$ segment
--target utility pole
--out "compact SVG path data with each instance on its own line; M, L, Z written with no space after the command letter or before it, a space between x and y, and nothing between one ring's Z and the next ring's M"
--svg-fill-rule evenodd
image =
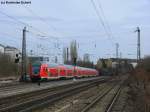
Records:
M119 67L121 73L122 71L122 52L120 52L119 61Z
M137 40L137 61L138 63L141 59L141 54L140 41L140 28L138 26L137 29L135 32L137 32L138 39Z
M26 65L26 27L24 27L23 32L22 46L22 57L21 70L21 81L26 81L27 70Z
M120 59L122 59L122 52L120 52Z
M69 50L67 46L67 62L68 64L69 56Z
M119 54L119 45L120 44L116 43L116 59L118 59L118 54L119 56L118 52Z
M119 45L120 44L116 43L116 75L118 75L118 71L119 63L119 53L118 55L119 51Z
M58 59L56 55L55 57L55 63L59 62L58 61Z

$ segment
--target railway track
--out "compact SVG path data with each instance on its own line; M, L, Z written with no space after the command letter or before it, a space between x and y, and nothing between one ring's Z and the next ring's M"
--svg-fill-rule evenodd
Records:
M121 87L119 87L117 91L116 92L116 93L107 107L105 112L111 112L112 109L115 104L115 103L117 100L119 96L121 91Z
M14 82L12 83L6 84L2 84L0 85L0 89L5 89L6 87L6 89L11 87L23 85L25 84L22 82Z
M121 87L122 83L120 84L118 84L112 87L110 87L104 90L105 91L101 93L103 94L98 94L94 100L92 101L80 111L83 112L111 112L112 109L115 104L115 103L118 98L121 91ZM103 100L106 99L108 100ZM110 93L110 97L109 95Z
M95 110L95 105L98 105L96 104L102 100L100 99L102 99L108 95L110 91L113 91L111 90L115 88L114 87L110 87L108 88L102 91L104 92L102 94L98 94L94 100L92 101L81 110L81 112L92 112L94 107ZM118 95L118 90L117 92L117 96L115 95L116 96L112 99L112 103L111 101L110 103L106 109L105 112L111 112L111 109L114 104L115 100L116 99ZM119 90L120 90L120 89L119 88ZM97 110L98 110L98 109L97 108Z
M75 82L79 82L87 80L92 80L100 77L95 77L93 78L88 78L78 79L75 81L71 80L73 79L63 80L56 80L44 82L43 83L42 81L40 86L36 83L30 83L32 82L25 83L23 82L19 83L19 82L15 84L13 83L12 85L0 86L0 98L5 97L11 96L12 95L24 93L38 90L43 89L49 88L52 87L56 87L62 85L70 84Z
M103 79L96 79L91 81L86 81L75 83L69 85L65 85L53 88L47 88L42 90L34 91L27 93L20 94L7 97L1 98L0 99L0 112L15 112L20 111L22 112L31 111L31 110L41 106L49 103L52 102L56 101L68 96L82 91L92 87L96 85L107 81Z
M116 112L116 109L115 107L118 107L117 103L118 103L118 98L120 95L120 90L122 94L122 90L123 88L122 83L123 85L126 79L122 79L124 80L122 81L119 79L115 78L115 79L110 80L102 84L98 84L95 86L91 88L89 88L81 92L79 92L76 94L72 94L71 96L67 97L64 98L56 102L52 103L51 103L43 108L34 110L33 112L112 112L110 111ZM117 109L118 110L119 108Z
M63 99L53 103L51 103L43 108L41 109L37 109L32 112L96 112L96 111L92 109L95 108L95 104L96 106L98 102L104 103L106 102L100 101L105 97L109 96L110 92L111 94L113 90L114 91L110 99L114 96L114 92L116 93L117 90L120 86L120 81L116 80L110 80L102 84L99 84L91 88L89 88L79 93L71 95L71 96L64 98ZM104 112L106 109L106 104L104 109L101 111L98 110L97 112ZM107 105L111 102L109 100L109 103L107 101Z

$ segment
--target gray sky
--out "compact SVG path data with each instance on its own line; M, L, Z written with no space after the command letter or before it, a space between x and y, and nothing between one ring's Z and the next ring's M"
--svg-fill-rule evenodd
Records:
M149 45L150 37L149 39L150 31L150 26L149 22L150 18L150 0L93 0L98 10L100 15L105 23L105 25L109 24L113 37L108 37L98 17L92 4L91 0L31 0L32 3L28 5L7 4L0 4L0 11L12 17L18 19L16 20L11 19L0 13L0 43L5 45L9 45L21 48L21 44L22 30L25 25L22 24L17 21L18 20L28 24L33 28L27 26L28 33L27 34L27 46L28 52L32 49L35 53L40 52L47 52L50 54L56 54L61 51L55 49L55 45L58 41L61 48L69 45L70 40L76 40L79 44L79 55L81 56L85 53L91 53L91 59L95 60L99 57L114 57L115 51L115 43L118 42L120 46L119 48L122 53L122 57L136 58L136 52L137 34L133 32L135 31L138 25L141 29L141 42L142 56L150 54L150 43ZM49 37L40 37L37 35L43 35ZM102 10L100 9L99 4L101 4ZM55 39L56 36L59 40ZM108 31L110 31L107 26ZM134 55L127 55L132 54ZM1 1L5 0L0 0Z

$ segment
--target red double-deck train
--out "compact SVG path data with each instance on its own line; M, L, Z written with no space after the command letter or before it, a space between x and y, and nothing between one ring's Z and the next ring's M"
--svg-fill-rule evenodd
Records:
M97 70L89 68L82 67L69 65L65 65L51 64L34 64L30 65L30 74L29 72L31 80L33 81L45 79L54 79L67 78L78 77L76 78L82 77L97 76L98 74Z

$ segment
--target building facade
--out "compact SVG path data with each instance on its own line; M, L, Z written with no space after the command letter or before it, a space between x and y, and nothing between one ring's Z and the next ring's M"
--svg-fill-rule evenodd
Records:
M4 50L5 46L1 44L0 45L0 53L4 53Z
M19 49L15 48L16 47L6 46L4 49L4 54L7 55L8 55L12 58L10 59L15 59L16 58L16 54L20 54L19 55L21 54Z

